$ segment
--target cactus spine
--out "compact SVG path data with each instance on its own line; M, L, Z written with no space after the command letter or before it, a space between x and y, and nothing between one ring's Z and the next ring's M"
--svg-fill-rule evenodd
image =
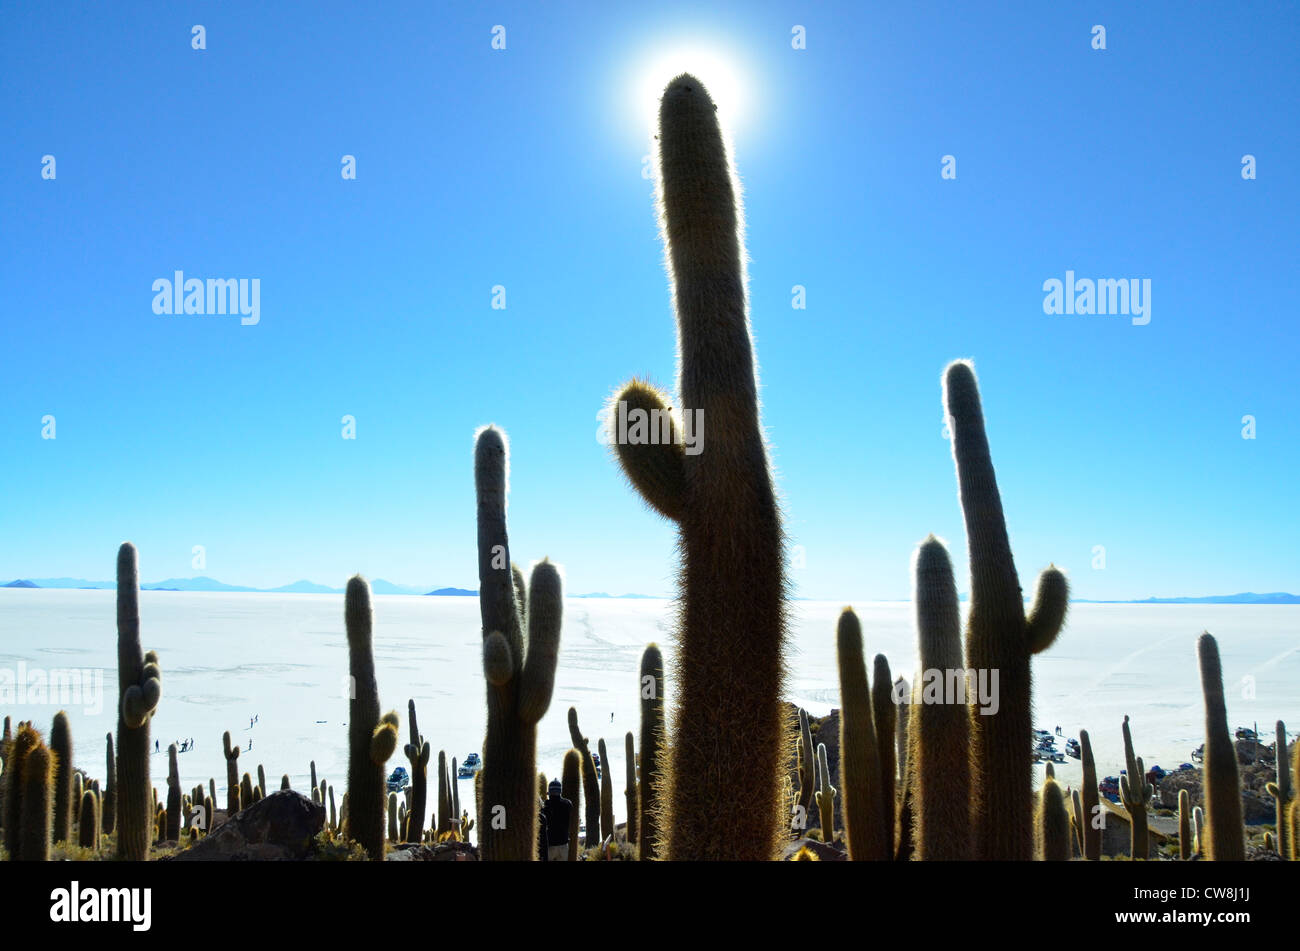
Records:
M348 804L347 835L364 849L372 860L381 861L384 855L385 843L384 807L386 802L385 765L395 751L398 739L398 717L393 711L380 718L380 706L373 658L371 593L369 585L359 574L349 579L345 595L345 623L349 648L349 666L351 690L349 701L349 751L346 794ZM335 812L331 787L331 815Z
M1039 852L1043 861L1070 861L1070 825L1061 788L1054 779L1048 778L1041 789L1037 821L1039 836Z
M479 837L484 860L536 860L538 811L535 794L537 724L550 706L559 647L563 605L561 576L555 565L545 558L534 567L528 586L511 563L506 519L508 447L504 432L490 425L478 434L475 451L475 472L483 661L487 692L488 721L483 753L481 816Z
M67 713L61 710L55 715L51 729L49 747L53 762L53 804L52 839L55 844L68 841L71 836L74 809L79 805L79 799L73 799L73 778L74 762L71 729Z
M425 820L428 810L427 804L428 784L427 772L431 754L430 746L419 733L414 699L409 699L408 704L408 724L410 741L404 746L404 752L410 764L412 787L412 793L405 835L408 842L422 842Z
M883 793L885 787L878 747L871 693L865 666L860 622L851 608L845 607L837 622L837 651L841 696L840 737L840 772L843 789L843 819L850 860L881 861L891 858ZM807 748L801 734L808 729L807 712L800 710L800 748ZM885 744L893 745L892 733L886 736Z
M1061 629L1068 607L1068 585L1064 575L1052 565L1040 575L1033 609L1026 617L986 434L978 386L971 364L960 360L949 365L945 373L944 392L970 555L971 591L966 637L966 666L982 673L997 671L1000 705L996 714L983 715L971 704L972 815L974 824L974 858L986 860L1031 860L1034 854L1030 690L1030 657L1050 646Z
M180 826L182 814L181 801L182 794L178 766L178 746L173 742L168 749L169 769L167 783L168 788L166 809L167 819L167 826L164 838L171 841L178 841L180 837Z
M825 744L818 743L817 750L818 789L815 796L818 807L822 841L830 845L834 840L834 798L837 790L831 785Z
M117 855L120 859L143 861L148 859L153 831L149 762L150 724L161 697L161 672L156 653L143 654L140 641L138 559L135 546L128 542L120 546L117 563L117 610L119 693L117 739L117 796L115 817L117 829Z
M625 735L625 801L627 813L626 828L626 837L629 845L636 845L638 833L638 806L637 771L634 734L629 730Z
M1235 748L1229 731L1222 684L1222 672L1217 642L1209 633L1203 633L1198 640L1198 654L1206 713L1206 734L1203 775L1208 829L1207 858L1214 861L1239 861L1245 858L1241 797Z
M1286 731L1284 722L1280 720L1276 722L1275 758L1276 781L1266 785L1267 792L1274 797L1278 846L1277 852L1285 859L1290 856L1292 838L1294 831L1290 825L1291 802L1293 798L1287 754ZM1296 746L1300 750L1300 742Z
M600 842L600 816L601 812L600 791L600 780L590 751L588 738L583 736L578 723L576 708L571 707L568 712L568 724L572 741L581 758L583 795L585 806L585 819L586 835L583 847L589 849ZM571 807L576 811L578 803L574 801Z
M1147 782L1143 758L1135 757L1129 724L1129 718L1126 714L1122 727L1126 762L1126 774L1120 777L1121 801L1130 814L1131 836L1131 857L1135 860L1149 858L1149 841L1147 807L1154 796L1154 787Z
M1079 736L1081 752L1082 776L1082 784L1081 797L1084 814L1081 819L1084 845L1083 852L1085 860L1096 861L1100 859L1101 841L1101 829L1096 827L1097 817L1100 811L1099 791L1094 758L1087 730L1081 730Z
M951 560L943 543L931 534L917 550L914 563L914 577L919 666L917 690L923 702L911 713L911 746L907 757L914 770L912 787L915 845L918 860L962 861L971 858L970 809L969 718L965 703L944 702L950 688L956 697L965 697L966 677L962 658L961 615ZM936 673L942 680L935 684Z
M664 668L662 654L656 643L650 643L642 654L640 669L640 747L638 859L651 860L659 856L660 844L659 820L662 809L662 781L666 736L664 722ZM573 809L576 815L576 799Z
M242 792L238 767L238 759L240 752L240 748L232 745L231 735L227 730L223 735L223 753L226 761L227 775L227 813L229 818L233 818L241 809Z
M579 827L579 811L578 806L580 787L581 756L578 750L572 748L564 755L562 771L562 797L570 802L570 816L568 840L568 861L576 861L579 853L578 831ZM645 848L643 839L642 849L643 853Z
M660 103L660 198L678 328L679 396L687 421L710 420L707 452L686 453L679 419L674 417L664 394L636 379L615 395L610 416L611 441L624 474L652 507L678 524L682 552L680 638L674 684L678 710L666 784L665 816L658 825L666 832L668 859L772 859L784 837L780 803L781 775L790 753L780 699L783 685L786 615L783 532L759 416L753 344L747 312L742 215L713 101L698 80L684 73L670 82ZM633 429L645 418L668 420L669 439L645 440Z

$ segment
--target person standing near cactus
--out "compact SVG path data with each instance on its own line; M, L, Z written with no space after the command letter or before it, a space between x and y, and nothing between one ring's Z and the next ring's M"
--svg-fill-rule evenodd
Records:
M543 817L547 831L547 861L567 861L569 857L569 830L573 804L562 795L563 790L561 780L553 779L548 786L548 796L543 808Z

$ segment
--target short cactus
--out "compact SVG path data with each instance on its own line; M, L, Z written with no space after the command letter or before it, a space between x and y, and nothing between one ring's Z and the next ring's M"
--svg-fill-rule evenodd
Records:
M265 772L263 767L260 763L257 767L257 780L256 787L260 794L260 798L265 798L267 792L267 788Z
M1193 819L1190 795L1187 789L1180 789L1178 797L1179 839L1179 856L1182 861L1189 861L1194 851L1193 832Z
M567 799L571 805L568 844L569 849L568 860L576 862L580 847L578 839L580 815L578 806L580 787L581 755L577 749L571 749L564 755L562 771L562 798ZM645 845L643 839L642 849L644 853Z
M71 729L67 713L61 710L55 715L51 729L49 747L53 760L53 808L52 839L55 844L67 841L71 838L72 826L74 819L73 812L79 805L79 798L74 799L73 786L74 761Z
M16 733L7 747L5 764L6 790L4 805L5 812L3 821L4 847L12 861L20 859L22 848L23 801L25 790L23 775L26 761L37 748L43 746L43 741L39 733L26 722L20 722Z
M1083 855L1086 860L1096 861L1100 859L1101 843L1101 830L1098 826L1100 810L1099 791L1094 756L1087 730L1081 730L1079 736L1082 770L1082 786L1081 795L1083 814L1080 821L1083 835Z
M627 817L626 822L626 838L629 845L636 845L638 833L638 801L637 772L634 734L629 730L625 735L625 805Z
M140 634L138 560L135 546L128 542L120 546L117 563L117 613L119 692L117 742L115 823L117 830L117 857L123 860L147 861L153 834L152 789L149 766L151 720L158 707L162 691L160 666L156 652L142 653Z
M425 819L427 815L428 773L431 751L429 744L425 741L419 732L414 699L409 699L408 704L408 717L409 741L403 749L410 765L412 793L405 835L408 842L421 842L423 835Z
M1070 825L1061 788L1053 778L1045 781L1040 793L1039 805L1036 824L1038 831L1039 853L1044 861L1067 861L1071 858L1070 847Z
M87 790L82 793L79 811L78 824L78 845L93 852L98 851L98 837L97 798L93 791Z
M483 662L487 691L488 722L483 750L481 820L479 824L479 838L483 859L532 861L536 858L538 811L535 793L537 724L550 706L560 641L563 604L561 575L555 565L545 558L533 568L529 585L511 563L506 518L508 448L504 432L490 425L479 432L475 449L475 472Z
M799 733L796 739L796 763L800 783L798 803L805 818L814 807L814 794L816 790L816 748L812 741L809 718L806 710L800 708L798 713L799 721Z
M241 810L250 807L254 801L254 786L249 773L245 772L242 777L239 785Z
M349 579L345 595L345 624L349 649L350 696L348 703L349 753L346 791L348 800L347 836L361 846L372 860L382 861L385 848L384 810L386 801L385 765L397 748L399 719L393 711L381 717L372 646L373 621L370 586L359 574ZM331 797L331 814L335 807Z
M659 821L662 810L663 778L666 737L664 717L664 666L661 652L656 643L650 643L643 652L640 667L640 746L638 859L651 860L658 856L660 847Z
M845 607L841 613L837 625L837 650L841 703L840 730L840 773L843 790L843 818L849 858L856 861L882 861L892 858L887 827L892 823L892 816L886 817L883 793L886 785L883 780L871 694L865 666L860 622L851 608ZM807 713L800 709L800 748L804 745L802 734L807 728ZM885 735L885 744L892 746L893 732Z
M1206 845L1204 837L1205 828L1204 824L1205 822L1204 811L1200 805L1193 808L1192 818L1195 846L1194 850L1197 855L1204 858Z
M1208 633L1203 633L1198 640L1198 655L1206 713L1206 737L1204 749L1204 795L1208 817L1208 834L1206 858L1215 861L1240 861L1245 859L1244 833L1241 796L1235 747L1229 730L1222 684L1222 673L1217 641Z
M401 841L399 834L399 809L397 796L395 792L390 792L388 796L387 807L388 834L389 842L395 844Z
M168 757L169 767L167 783L168 788L166 809L167 813L167 826L164 838L170 841L178 841L180 837L180 827L182 815L181 801L182 793L180 783L178 764L178 746L173 743L168 746Z
M1034 852L1030 657L1052 645L1062 627L1068 607L1068 586L1065 576L1052 565L1040 575L1033 610L1026 616L989 448L978 386L971 364L957 360L945 370L944 401L949 422L970 555L971 589L966 638L966 666L979 672L998 671L999 709L985 716L972 704L971 727L972 796L975 858L986 860L1031 860Z
M971 858L969 732L967 703L923 702L910 712L912 743L907 755L914 769L913 800L916 857L921 860L961 861ZM960 688L965 697L966 676L962 656L960 609L952 565L945 545L932 534L921 543L914 558L914 599L918 636L919 682L917 688L924 702L927 690L933 694L929 699L946 700L946 690ZM932 683L936 675L942 678L942 683Z
M19 861L50 861L52 841L54 757L51 751L40 742L23 758L20 776L21 788L21 811L17 840L17 853L11 853Z
M226 761L227 775L227 816L232 819L241 809L242 792L238 764L238 758L240 754L240 747L232 745L231 735L227 730L223 735L223 753Z
M818 788L815 796L819 814L822 841L830 845L834 840L834 800L837 790L831 785L825 744L819 743L817 747Z
M1284 722L1280 720L1276 722L1275 758L1276 781L1268 783L1266 787L1267 791L1275 800L1275 818L1278 842L1278 853L1284 857L1290 857L1292 837L1295 833L1290 824L1291 803L1294 798L1291 783L1289 764L1287 757L1286 731ZM1300 750L1300 742L1296 746Z
M1149 858L1149 839L1147 809L1154 796L1154 786L1147 782L1143 758L1135 757L1129 724L1129 718L1126 714L1122 727L1126 762L1126 774L1120 777L1121 800L1130 816L1131 842L1131 857L1135 860L1145 860Z

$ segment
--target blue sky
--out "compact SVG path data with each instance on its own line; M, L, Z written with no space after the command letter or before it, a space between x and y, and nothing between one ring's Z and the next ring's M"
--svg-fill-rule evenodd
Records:
M487 421L506 427L512 441L511 549L522 563L547 555L565 565L569 591L671 592L675 533L628 490L595 434L603 399L634 373L673 386L675 334L643 155L650 151L643 91L665 55L692 47L739 97L732 130L746 198L751 303L767 425L792 542L806 551L797 593L827 599L908 598L910 551L931 530L949 540L963 578L966 551L938 385L947 360L975 359L1022 583L1052 560L1069 570L1077 597L1114 598L1300 589L1294 490L1300 464L1295 317L1300 12L1290 4L1013 4L979 12L947 4L666 4L391 4L361 13L343 4L13 4L0 34L0 306L7 334L0 352L0 577L111 577L117 543L136 541L146 580L192 575L191 547L205 545L209 576L264 587L304 578L339 586L354 571L399 582L475 586L472 433ZM260 320L154 315L152 283L181 269L190 277L260 278ZM1152 320L1043 314L1043 282L1071 269L1080 277L1150 279ZM807 310L790 308L794 284L807 287ZM206 50L191 49L191 25L206 27ZM1242 180L1242 155L1256 156L1257 179ZM956 180L940 178L942 155L956 157ZM356 180L340 177L342 156L356 156ZM1091 48L1093 24L1106 26L1106 50ZM806 50L791 49L792 26L806 27ZM493 285L506 287L506 310L491 309ZM356 417L356 440L341 439L343 415ZM1257 439L1240 437L1245 414L1256 416ZM41 178L43 155L55 155L57 178ZM56 417L56 439L41 439L44 415ZM506 27L506 49L491 49L496 24ZM1092 568L1094 545L1106 546L1105 570Z

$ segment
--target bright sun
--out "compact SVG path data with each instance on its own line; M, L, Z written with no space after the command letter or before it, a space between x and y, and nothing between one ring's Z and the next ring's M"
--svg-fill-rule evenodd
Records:
M696 45L675 44L658 49L646 56L635 74L636 85L634 91L638 113L649 130L657 128L659 101L665 87L676 76L684 72L693 74L701 81L717 105L719 120L725 129L735 130L744 119L745 105L744 96L745 80L733 59L715 46L702 43Z

